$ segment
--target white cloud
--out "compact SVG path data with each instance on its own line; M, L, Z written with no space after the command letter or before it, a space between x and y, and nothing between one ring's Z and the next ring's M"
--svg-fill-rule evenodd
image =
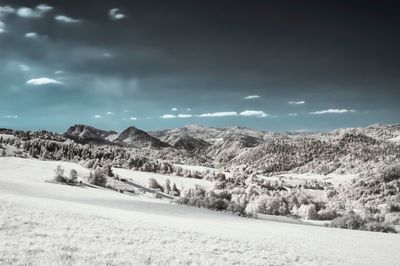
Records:
M16 10L13 7L9 6L0 6L0 17L15 13Z
M54 73L55 74L59 75L64 73L65 72L61 70L58 70L54 71Z
M250 95L243 98L244 99L253 99L260 98L260 96L258 95Z
M171 107L171 111L178 111L178 108L174 108L176 107L172 108Z
M262 111L250 110L246 110L242 112L241 111L240 116L247 116L262 117L266 117L270 116L266 113Z
M163 119L171 119L176 118L178 117L172 114L165 114L160 117Z
M53 7L45 4L39 4L36 8L36 10L38 10L42 12L48 12L54 9Z
M39 37L39 35L37 33L33 32L28 32L30 33L26 33L25 36L27 38L35 39Z
M221 117L232 116L236 116L238 115L237 112L217 112L213 113L204 113L196 116L201 117Z
M23 64L20 64L19 67L21 71L26 72L30 70L30 67Z
M55 16L54 20L64 23L78 23L82 21L80 19L76 19L63 15L62 15Z
M28 7L22 7L17 9L16 14L21 17L28 18L39 18L43 16L46 13L54 9L50 6L45 4L40 4L33 9ZM11 12L11 9L9 9L9 12Z
M289 113L288 116L298 116L298 114L296 113Z
M4 22L0 21L0 33L4 32L5 31L5 27L6 27Z
M186 111L191 111L191 108L186 108Z
M41 78L37 78L26 81L26 84L31 85L39 85L56 84L63 84L63 83L54 79L46 78L47 77L43 77Z
M105 113L108 115L114 115L114 113L109 111L110 112Z
M97 118L102 118L102 116L100 115L95 115L92 117Z
M138 119L135 117L131 117L128 119L136 121Z
M128 113L130 111L126 109L124 111L123 109L123 113Z
M109 10L109 15L112 20L120 20L125 18L126 17L123 13L122 14L118 8L114 8Z
M305 101L289 101L288 103L292 105L301 105L305 104Z
M351 109L329 109L325 110L322 110L308 113L314 115L331 114L340 114L344 113L355 112L355 110Z
M178 118L189 118L193 116L190 114L180 114L179 113Z
M12 119L16 119L20 117L17 115L6 115L2 117L5 117L3 118Z
M104 55L102 56L109 58L113 56L110 54L111 53L106 52L102 54Z

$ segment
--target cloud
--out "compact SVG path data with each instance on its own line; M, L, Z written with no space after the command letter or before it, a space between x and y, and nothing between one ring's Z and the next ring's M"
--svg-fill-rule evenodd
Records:
M118 8L114 8L109 10L109 15L112 20L120 20L125 18L126 17L123 13L122 14Z
M250 110L246 110L242 112L238 115L242 116L246 116L250 117L248 116L259 117L266 117L270 116L266 113L262 111Z
M39 18L43 16L46 13L54 9L52 7L45 4L41 4L32 9L32 8L27 7L22 7L17 9L16 14L21 17L26 18Z
M244 99L253 99L260 98L260 96L258 95L250 95L243 98Z
M39 4L36 8L36 10L38 10L42 12L48 12L54 9L53 7L45 4Z
M39 37L39 35L37 33L33 32L28 32L30 33L26 33L25 36L26 38L35 39Z
M178 111L178 108L174 108L176 107L172 108L171 107L171 111Z
M289 101L288 103L292 105L301 105L305 104L305 101Z
M102 118L102 116L100 115L95 115L92 117L97 118Z
M2 117L5 117L3 118L12 119L16 119L20 117L17 115L6 115Z
M5 22L4 24L1 20L0 23L0 33L4 32L5 30Z
M105 113L108 115L114 115L114 113L109 111L110 112Z
M172 114L165 114L160 117L163 119L171 119L176 118L178 117Z
M13 7L9 6L0 6L0 17L15 13L16 10Z
M191 108L186 108L186 111L191 111Z
M355 110L351 109L329 109L325 110L322 110L308 113L314 115L331 114L340 114L344 113L355 112Z
M296 113L289 113L288 116L298 116L298 114Z
M80 19L76 19L63 15L59 15L54 17L55 20L63 23L78 23L82 21Z
M59 75L64 73L65 72L61 70L58 70L54 71L54 73L55 74Z
M136 121L138 119L135 117L131 117L128 119Z
M30 67L23 64L20 64L19 67L21 71L26 72L30 70Z
M188 114L180 114L179 113L178 118L189 118L193 116L194 115Z
M232 116L236 116L238 115L237 112L217 112L213 113L204 113L196 116L201 117L221 117Z
M35 86L39 85L56 84L63 84L63 83L54 79L46 78L47 77L43 77L41 78L37 78L31 79L27 81L26 80L26 84L31 85L35 85Z

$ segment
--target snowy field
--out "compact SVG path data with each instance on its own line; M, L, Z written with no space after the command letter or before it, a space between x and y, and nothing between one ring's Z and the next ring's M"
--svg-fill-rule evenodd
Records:
M166 181L166 179L170 179L171 185L175 183L178 189L182 190L184 188L194 187L197 184L202 186L206 188L211 188L213 185L213 183L209 181L200 179L183 177L168 175L164 175L156 173L145 172L141 171L134 171L125 169L117 168L113 168L113 172L121 177L132 181L143 186L148 187L149 183L149 179L152 178L156 179L159 184L164 185Z
M48 162L14 158L0 158L0 265L192 265L388 265L396 265L400 260L400 235L346 230L243 218L227 214L171 204L167 201L147 198L139 196L130 196L99 188L85 188L44 182L53 176L53 169L61 162ZM61 163L66 170L75 168L80 176L88 175L89 170L72 163Z

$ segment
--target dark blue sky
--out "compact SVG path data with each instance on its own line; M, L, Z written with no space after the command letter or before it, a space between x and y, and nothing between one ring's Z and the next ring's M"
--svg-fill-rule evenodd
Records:
M197 124L221 127L238 125L275 131L296 130L328 130L340 127L366 126L378 122L391 124L400 122L400 7L395 1L168 1L15 1L0 1L0 127L63 131L72 124L83 123L106 129L120 130L132 125L148 130L178 127L190 124Z

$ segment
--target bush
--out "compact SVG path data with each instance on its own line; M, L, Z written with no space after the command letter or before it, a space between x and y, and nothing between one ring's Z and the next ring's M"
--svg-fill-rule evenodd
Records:
M382 170L381 177L385 182L389 182L398 179L400 179L400 165L398 164L394 165L392 165Z
M385 223L382 223L374 221L372 222L366 223L363 229L364 230L378 232L392 233L396 233L396 230L391 226Z
M162 186L157 182L157 180L153 178L149 178L149 188L154 189L158 189L163 192L164 190Z
M88 180L90 184L96 185L99 186L105 187L107 183L107 177L103 172L101 169L96 169L94 173L90 172L89 180Z
M58 165L55 170L55 172L54 181L57 182L66 183L67 181L65 177L64 176L64 169L59 165Z
M356 229L361 230L367 222L364 220L358 215L353 212L349 212L349 213L335 219L331 222L331 227L343 228L348 229Z
M77 181L78 175L77 171L75 169L71 169L70 174L69 172L69 177L68 182L73 182L73 183Z

